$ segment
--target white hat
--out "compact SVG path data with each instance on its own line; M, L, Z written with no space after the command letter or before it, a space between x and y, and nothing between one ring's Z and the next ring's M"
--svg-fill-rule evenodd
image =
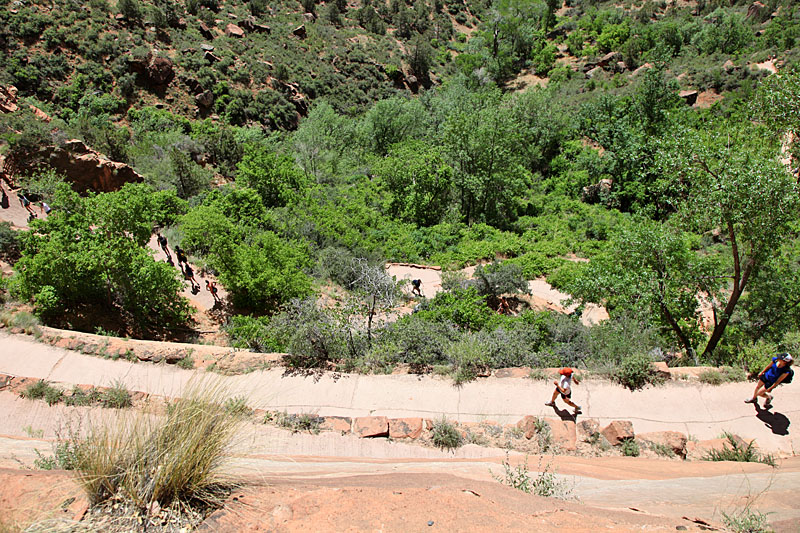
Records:
M789 353L779 353L777 356L778 359L783 360L788 363L792 363L793 362L793 358L792 357Z

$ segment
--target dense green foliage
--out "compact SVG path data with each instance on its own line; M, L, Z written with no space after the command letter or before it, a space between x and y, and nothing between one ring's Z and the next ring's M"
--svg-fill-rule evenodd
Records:
M648 362L680 350L693 361L724 363L752 370L771 349L791 343L800 329L800 288L797 167L800 88L800 7L786 0L772 0L749 15L750 2L701 2L696 5L570 0L563 6L548 0L339 2L141 1L81 3L59 0L52 6L37 2L0 10L0 82L16 84L23 98L18 112L0 115L3 151L17 161L48 162L46 149L73 135L141 173L146 183L83 199L71 193L47 170L24 172L19 182L36 196L52 200L55 215L22 235L14 289L46 319L85 304L119 308L141 326L178 323L186 318L173 271L152 261L142 246L155 225L170 226L171 239L222 282L237 309L227 329L237 346L289 352L292 365L386 371L400 362L422 369L445 367L461 382L499 365L554 365L621 366L616 376L634 389L649 381ZM482 263L469 283L447 272L444 292L420 303L415 313L398 319L385 312L397 303L398 287L379 266L386 261L426 262L451 270ZM575 297L578 309L569 317L526 310L527 281L540 277ZM577 320L585 303L604 304L611 320L590 328ZM150 66L156 57L170 57L177 77L166 84L154 83ZM520 305L515 316L497 313L503 294ZM0 226L2 254L16 246L10 232ZM343 293L324 305L319 294L337 284ZM35 118L26 102L53 115L49 125ZM244 38L228 33L218 20L240 24ZM549 77L545 87L523 88L534 76ZM706 91L693 107L687 89Z
M164 263L156 262L144 246L149 240L154 224L174 220L182 206L172 192L155 192L145 185L127 185L118 192L81 198L64 184L56 188L52 202L53 214L45 220L33 221L31 231L22 234L22 256L16 265L17 274L12 281L12 290L23 298L33 300L37 311L44 319L52 319L63 314L94 306L121 313L141 329L160 330L185 323L188 319L189 305L178 293L183 287L175 269Z

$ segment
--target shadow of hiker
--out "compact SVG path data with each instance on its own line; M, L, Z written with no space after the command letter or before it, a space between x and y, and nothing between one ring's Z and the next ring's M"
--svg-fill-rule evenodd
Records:
M754 404L757 414L757 418L763 422L771 430L773 434L780 435L789 435L788 426L790 425L790 421L784 414L776 412L773 413L766 409L761 408L758 404Z
M559 418L563 421L577 421L577 415L572 413L565 409L560 409L556 406L553 406L554 411Z

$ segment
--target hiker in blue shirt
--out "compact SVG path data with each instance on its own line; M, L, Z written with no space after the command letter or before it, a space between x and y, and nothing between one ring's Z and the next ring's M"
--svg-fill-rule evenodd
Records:
M757 396L766 397L764 408L768 409L771 407L772 395L769 394L775 387L785 381L790 380L793 372L790 367L793 362L792 356L788 353L781 353L774 357L772 361L759 375L759 380L757 384L752 398L745 400L745 403L752 403L757 404Z

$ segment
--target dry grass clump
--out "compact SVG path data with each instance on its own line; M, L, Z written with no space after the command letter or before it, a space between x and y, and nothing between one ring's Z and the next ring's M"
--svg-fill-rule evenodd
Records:
M169 404L165 417L138 413L123 415L110 422L91 425L75 447L75 469L80 483L94 505L112 499L129 504L144 514L171 506L217 506L225 496L230 483L222 474L227 452L241 419L225 409L225 400L227 396L220 386L210 385L206 382L192 384L181 398Z

